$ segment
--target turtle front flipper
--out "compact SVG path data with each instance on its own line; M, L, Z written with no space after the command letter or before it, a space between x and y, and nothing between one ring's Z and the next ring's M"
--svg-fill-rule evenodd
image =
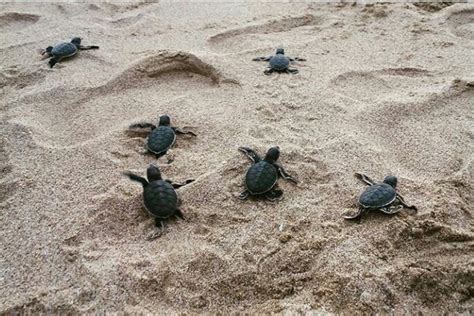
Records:
M358 211L354 213L347 213L343 214L344 219L349 220L351 220L359 218L365 210L364 208L360 207L359 207Z
M369 177L361 173L355 173L354 176L358 179L369 185L374 185L377 183Z
M177 127L172 127L172 129L176 132L174 133L181 134L189 134L193 136L197 136L197 134L191 131L186 131Z
M296 179L288 174L282 166L276 163L274 164L278 171L281 176L286 180L295 183L293 184L297 184L298 183Z
M122 174L128 177L133 181L139 182L141 183L143 187L145 187L149 184L147 180L144 178L134 174L128 171L124 172Z
M149 123L145 123L141 122L142 123L135 123L130 125L129 128L129 129L140 128L151 128L149 129L153 130L157 127L153 124Z
M280 189L274 188L265 194L265 198L270 201L276 201L281 199L283 194L283 191Z
M168 180L164 180L169 183L173 186L173 188L177 189L191 183L195 181L195 179L189 179L187 180L183 183L173 183L171 180L167 179Z
M412 209L412 210L416 211L418 210L416 206L414 205L408 205L405 201L403 197L399 194L397 192L397 198L400 204L404 207L408 209Z
M290 74L295 74L299 73L299 70L295 69L291 69L289 68L285 70L287 71L286 72Z
M267 57L256 57L251 60L253 61L268 61L273 57L271 56Z
M255 163L257 163L262 160L256 151L250 148L246 147L239 147L238 150L244 153L249 159Z
M78 49L83 50L98 49L99 49L99 46L94 45L86 46L80 45L79 44Z
M291 62L298 61L306 61L306 59L302 58L297 57L293 58L289 58L289 59Z

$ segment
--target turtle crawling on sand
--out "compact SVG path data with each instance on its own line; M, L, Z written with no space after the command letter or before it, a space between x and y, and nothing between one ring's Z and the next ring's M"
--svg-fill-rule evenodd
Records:
M44 58L52 58L48 61L51 68L58 62L65 58L73 56L80 50L99 49L99 46L91 45L93 46L85 46L81 45L81 38L75 37L69 42L62 42L54 46L49 46L44 50L39 51Z
M246 147L239 147L238 150L244 153L254 163L248 170L245 177L245 184L246 190L239 195L240 199L245 199L251 195L260 196L264 196L269 200L273 201L278 199L282 196L283 191L277 188L277 181L279 176L282 176L283 178L296 184L298 182L286 172L282 166L277 163L280 152L279 147L273 147L268 150L264 159L262 160L254 150Z
M360 195L358 202L359 207L358 211L352 214L343 215L345 219L355 219L362 215L365 211L372 210L379 210L387 214L394 214L400 211L403 207L417 211L417 207L413 205L408 205L400 194L396 192L397 178L394 176L387 176L382 183L377 183L364 174L356 173L355 176L370 186Z
M153 165L150 165L147 170L147 179L144 178L127 171L127 172L122 173L134 181L140 182L143 187L143 194L144 204L147 211L155 220L156 231L151 236L150 234L149 239L154 239L161 235L164 230L164 225L163 221L173 216L184 219L184 217L180 209L179 210L180 201L179 197L175 189L181 187L194 181L193 179L188 180L182 184L172 183L172 180L163 180L159 168Z
M196 134L190 131L185 131L179 128L171 126L170 118L167 114L160 117L158 127L150 123L138 123L130 125L129 129L144 128L151 128L151 132L147 139L146 146L147 150L156 155L157 159L158 158L166 154L169 149L173 146L176 140L176 134L189 134L193 136L197 136Z
M263 72L267 75L269 75L273 72L283 72L295 74L299 72L297 69L293 69L289 68L290 63L297 61L305 61L306 59L295 57L297 58L291 58L287 57L284 53L284 48L277 48L275 56L265 57L257 57L252 60L255 61L269 61L269 68Z

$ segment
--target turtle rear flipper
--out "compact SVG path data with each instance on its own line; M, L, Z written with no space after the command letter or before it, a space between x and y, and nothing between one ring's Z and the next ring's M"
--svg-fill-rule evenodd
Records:
M52 68L53 68L54 65L59 62L62 58L58 57L54 56L56 57L52 57L49 61L48 63L51 69Z
M299 70L295 69L291 69L289 68L285 70L287 71L286 72L290 74L295 74L299 73Z
M344 219L349 220L351 220L356 219L360 217L364 211L364 208L360 207L359 208L357 212L347 212L343 214Z
M389 206L384 208L380 208L380 212L381 211L387 214L394 214L400 212L403 208L403 206L401 205L398 205L394 206Z
M239 199L245 200L246 199L250 196L250 192L247 190L243 191L239 196Z
M266 193L265 194L265 198L270 201L276 201L281 199L282 198L283 192L281 189L273 189Z
M165 229L163 220L158 218L155 218L155 228L153 232L147 237L147 240L151 241L159 237L163 234Z
M264 74L269 75L273 73L275 71L271 68L269 68L265 70L264 73Z
M185 220L184 214L182 212L179 208L177 209L176 210L174 215L179 218L183 220Z

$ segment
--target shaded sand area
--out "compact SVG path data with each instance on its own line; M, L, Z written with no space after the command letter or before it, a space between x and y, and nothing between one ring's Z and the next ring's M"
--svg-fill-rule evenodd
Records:
M280 4L234 4L1 4L0 9L0 75L1 165L0 196L1 209L0 312L186 312L262 312L299 311L328 312L467 313L474 308L473 155L474 5L360 5ZM145 240L155 224L141 207L141 187L120 175L126 169L142 175L155 158L144 153L144 137L127 132L128 125L140 121L154 122L167 112L176 126L193 128L198 138L180 137L168 157L157 161L165 177L178 181L194 177L197 181L180 189L186 221L169 221L165 235L152 242ZM280 179L285 198L275 204L261 200L238 201L249 161L236 148L248 145L262 153L275 144L282 148L281 164L301 182L296 186ZM393 217L375 211L354 222L344 221L340 215L356 206L357 196L366 187L352 176L361 171L378 180L391 173L399 177L399 191L420 210L416 215L406 209ZM35 55L35 50L75 36L82 36L84 45L100 45L100 50L85 51L51 69ZM301 73L264 76L265 63L250 61L253 57L271 55L277 46L283 46L289 56L307 58L295 66Z

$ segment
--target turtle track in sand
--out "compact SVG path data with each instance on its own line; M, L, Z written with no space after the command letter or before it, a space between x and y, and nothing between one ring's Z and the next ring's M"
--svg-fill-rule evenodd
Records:
M354 99L358 101L382 102L393 101L401 101L399 96L403 95L405 101L412 101L421 96L428 97L431 92L437 92L442 88L443 84L432 79L433 75L430 71L425 69L405 67L406 68L386 68L368 71L352 71L340 74L330 80L329 88L350 99ZM374 96L373 90L377 87L377 92Z
M461 5L459 6L453 6L446 10L446 20L451 30L455 35L459 37L463 37L469 40L474 40L474 8L470 7L465 7Z
M38 94L31 98L27 97L17 102L18 107L13 112L19 111L26 106L30 107L31 116L14 117L15 122L32 127L36 138L35 126L44 134L40 137L42 146L51 147L71 147L83 145L98 138L105 137L117 130L117 126L131 123L123 117L136 117L142 114L144 109L135 95L128 100L129 106L119 108L115 106L113 98L126 98L136 88L146 89L153 88L160 92L151 100L147 101L148 105L144 106L150 108L149 114L159 112L152 103L159 102L160 93L166 94L168 90L177 89L183 82L190 80L196 84L200 90L206 90L206 88L219 89L221 83L231 82L235 86L235 81L227 79L212 65L191 54L180 52L161 51L157 54L145 57L134 63L105 83L97 87L87 88L76 88L72 91L68 89L58 88ZM109 108L110 119L106 122L99 123L95 120L91 120L91 126L84 128L83 116L94 117L96 113L102 111L104 106ZM45 99L48 106L37 107L36 105L40 99Z
M220 50L230 50L234 51L240 47L245 48L249 47L242 44L246 42L243 36L248 35L263 35L277 33L281 42L282 33L289 32L296 28L320 24L323 22L323 18L310 14L297 16L283 17L267 21L259 24L255 24L229 30L216 34L208 38L208 42L211 46Z
M391 163L393 170L400 168L419 172L420 176L424 174L427 180L433 179L431 173L435 170L437 175L447 175L460 170L468 160L472 152L472 146L459 146L463 143L469 144L472 137L472 131L469 127L473 119L464 115L463 111L469 112L474 94L474 85L470 82L462 80L454 80L436 93L432 93L425 99L410 102L392 101L382 103L378 106L364 109L356 113L355 117L361 130L365 135L364 139L372 139L385 154L387 161L394 159ZM417 148L416 152L411 152L408 148ZM438 144L444 144L441 148Z
M23 13L13 12L8 12L0 14L0 30L5 31L9 31L14 29L19 30L30 26L36 23L40 19L39 15Z

